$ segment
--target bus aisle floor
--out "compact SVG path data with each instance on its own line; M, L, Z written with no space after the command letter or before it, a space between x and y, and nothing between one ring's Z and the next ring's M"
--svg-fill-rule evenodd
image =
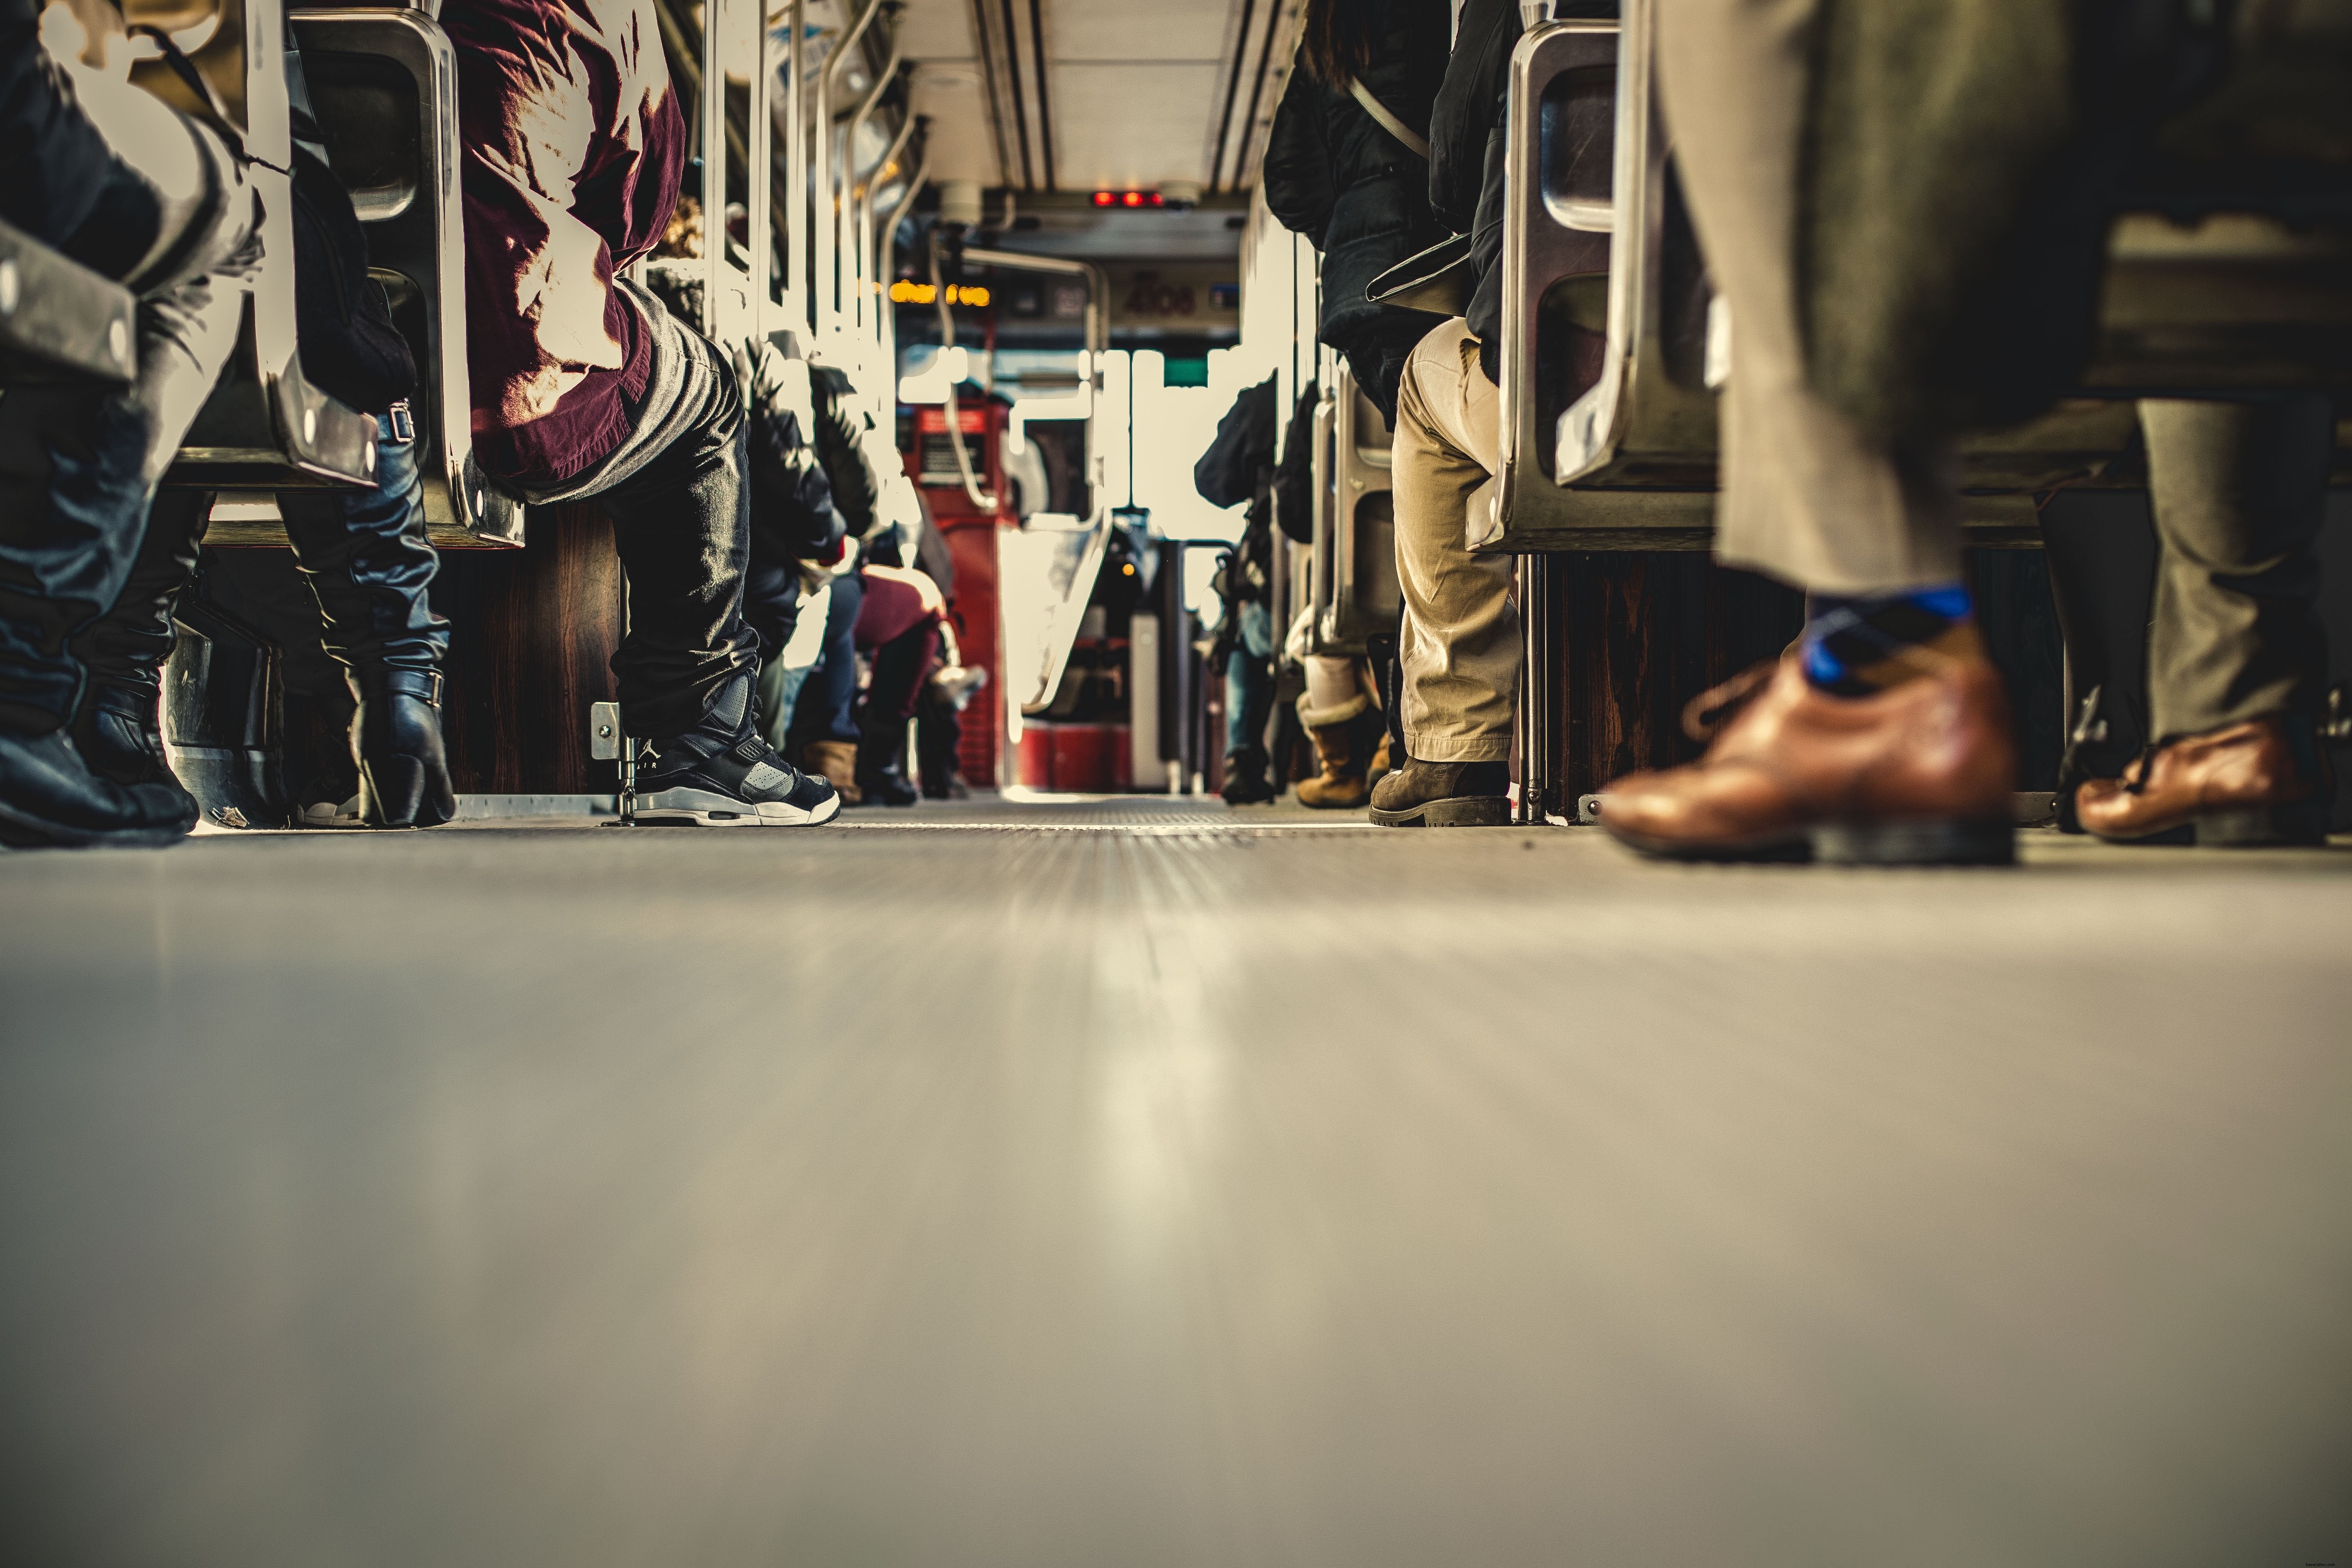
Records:
M68 1563L1192 1564L2352 1563L2352 841L2313 851L2129 850L2029 831L2016 870L1875 871L1645 865L1589 829L1383 832L1325 815L1131 799L934 805L823 831L747 835L496 820L419 833L210 836L166 851L0 857L0 1474L16 1561Z

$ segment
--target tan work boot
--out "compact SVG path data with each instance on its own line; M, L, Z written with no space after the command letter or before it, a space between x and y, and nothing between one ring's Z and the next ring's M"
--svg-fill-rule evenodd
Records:
M856 779L858 747L856 742L829 740L808 742L803 752L803 767L826 778L841 796L845 805L861 804L865 795Z
M1349 702L1323 710L1309 709L1302 696L1297 710L1316 750L1320 770L1317 777L1300 782L1296 790L1300 805L1316 809L1358 809L1364 805L1370 795L1358 731L1368 703L1360 694Z
M1379 780L1370 795L1370 821L1389 826L1507 826L1510 821L1508 763L1503 761L1432 763L1408 757L1403 768Z

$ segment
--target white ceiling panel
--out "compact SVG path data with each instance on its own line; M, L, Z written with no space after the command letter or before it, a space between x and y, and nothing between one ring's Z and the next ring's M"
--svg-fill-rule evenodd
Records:
M1228 185L1253 182L1242 148L1254 133L1247 115L1273 27L1276 56L1286 56L1303 0L1046 0L1034 8L1028 0L910 0L899 24L904 55L917 66L914 107L931 117L930 177L1039 188L1045 184L1049 144L1053 184L1061 191L1152 188L1172 180L1213 184L1221 120L1228 145L1223 163ZM1043 96L1052 113L1041 123L1035 17L1044 21ZM1272 111L1271 86L1260 90L1259 123Z
M1222 85L1214 60L1197 64L1101 65L1057 61L1054 78L1058 174L1063 189L1151 188L1167 180L1206 181L1203 128Z
M1239 7L1229 0L1054 0L1047 7L1048 48L1057 61L1136 60L1156 62L1191 60L1214 62L1223 55Z

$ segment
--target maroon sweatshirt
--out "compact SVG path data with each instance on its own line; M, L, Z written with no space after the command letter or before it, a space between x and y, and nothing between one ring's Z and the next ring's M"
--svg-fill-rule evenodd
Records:
M638 397L647 381L651 344L643 324L611 283L616 270L652 250L676 205L686 137L650 0L447 0L439 20L457 49L471 416L477 461L494 477L545 483L575 476L614 450L629 428L625 400Z

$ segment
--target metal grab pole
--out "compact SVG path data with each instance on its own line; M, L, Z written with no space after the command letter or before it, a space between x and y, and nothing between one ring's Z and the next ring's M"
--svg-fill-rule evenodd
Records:
M898 0L881 0L893 13L888 57L850 117L842 144L842 201L835 210L835 223L850 225L849 262L854 306L846 312L852 331L863 327L866 318L866 270L868 261L860 213L862 178L857 170L857 139L879 100L896 77L902 52L901 29L896 24Z
M820 340L836 325L838 317L836 247L840 194L831 110L833 81L852 55L866 26L872 22L887 0L872 0L828 55L818 74L814 132L816 163L822 173L824 214L813 226L817 250L812 283L814 297L813 319Z
M898 134L866 177L860 180L856 189L856 233L865 260L859 270L870 273L870 280L879 288L887 289L885 252L874 229L873 203L876 181L883 179L905 149L915 130L916 117L909 111L904 114ZM888 300L877 296L874 304L873 334L878 346L883 341L882 323L889 319ZM861 312L859 325L865 324Z
M1517 584L1522 631L1522 663L1519 702L1521 768L1518 822L1539 826L1547 822L1552 787L1551 770L1555 706L1553 699L1548 557L1538 552L1518 557Z
M924 143L899 202L893 208L881 233L877 237L877 248L887 247L890 269L895 269L895 235L926 183L929 163L928 131ZM887 414L895 399L898 372L896 310L886 296L879 307L878 331L880 360L888 384L876 394L882 405L878 412ZM929 117L912 117L926 121Z
M787 57L786 119L789 124L789 143L783 154L787 210L783 238L785 259L783 288L787 321L795 327L810 324L804 279L806 242L810 219L808 136L803 97L804 12L804 0L789 0L790 37Z

